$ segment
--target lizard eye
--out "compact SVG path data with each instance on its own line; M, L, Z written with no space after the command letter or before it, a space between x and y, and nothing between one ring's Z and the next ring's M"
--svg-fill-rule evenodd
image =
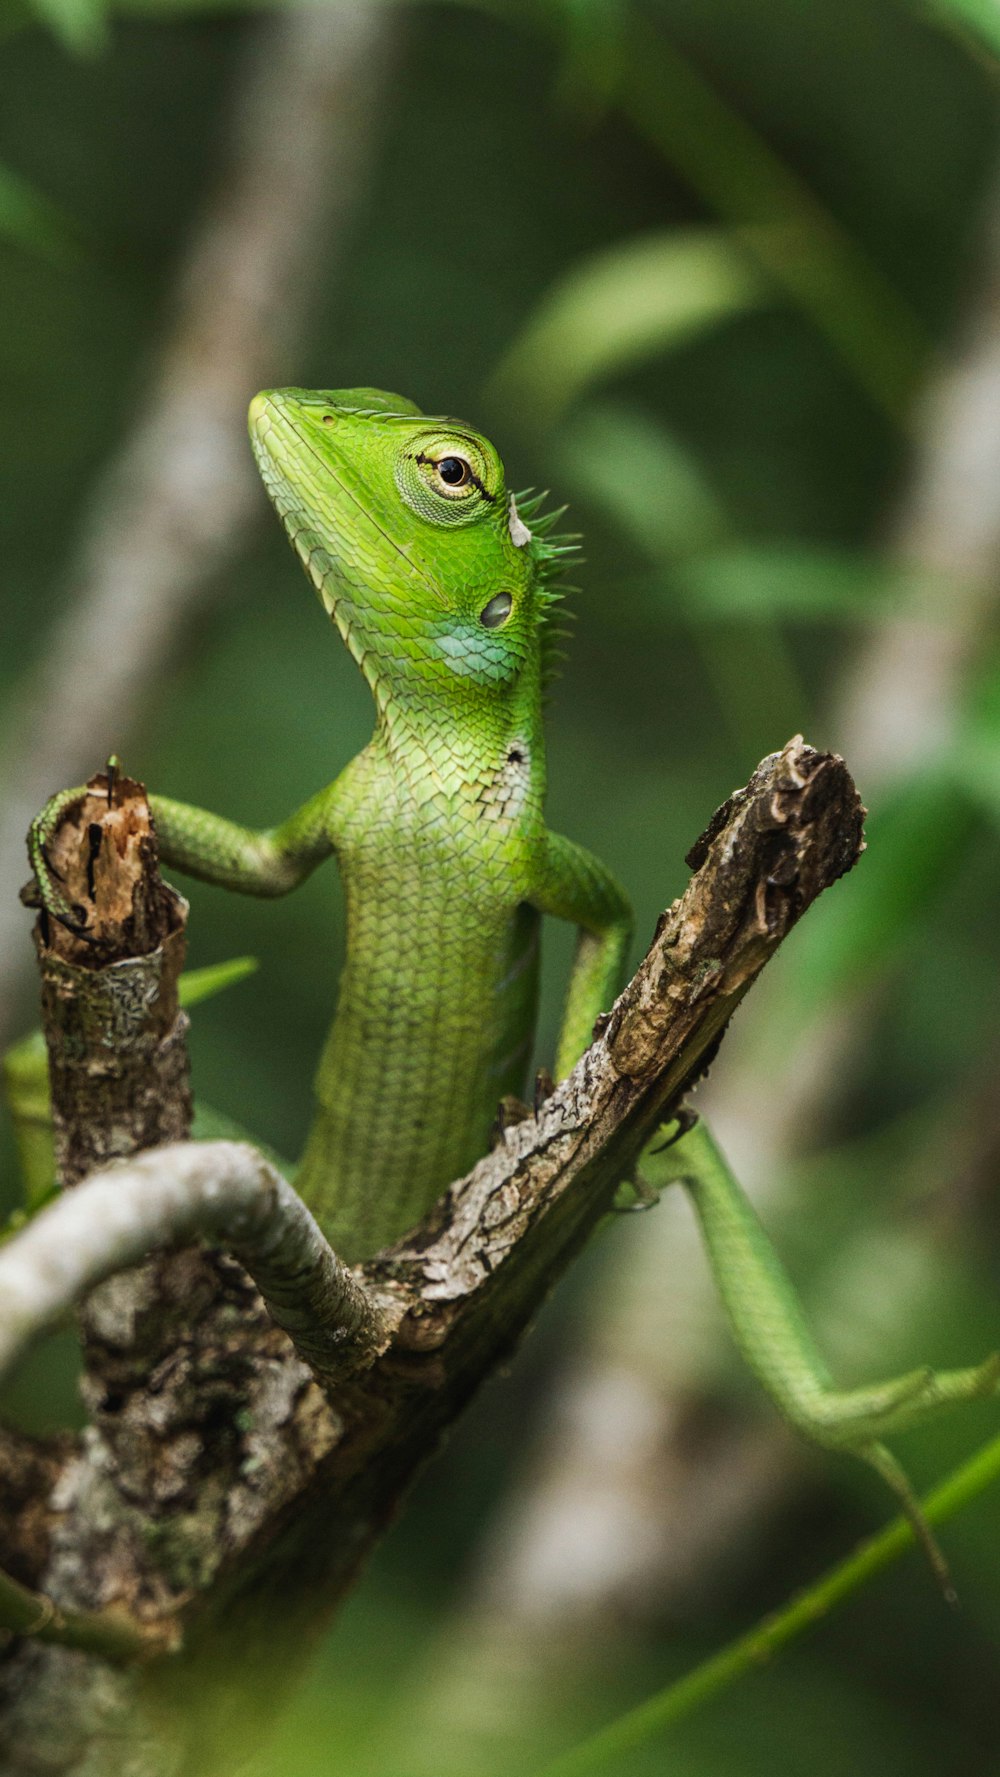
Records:
M502 492L503 471L495 452L483 439L454 430L442 422L440 429L422 428L394 462L394 477L397 489L406 504L429 522L443 526L464 526L481 520L496 504Z
M481 477L468 458L453 452L447 452L439 456L433 451L421 451L416 458L417 464L423 469L429 486L437 493L450 500L462 501L485 492Z

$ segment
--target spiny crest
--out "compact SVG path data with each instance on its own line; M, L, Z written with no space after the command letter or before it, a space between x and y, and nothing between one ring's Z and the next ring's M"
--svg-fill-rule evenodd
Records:
M574 560L581 560L579 533L555 532L554 527L567 511L565 504L544 513L542 509L549 493L530 490L515 496L516 511L532 533L529 548L537 569L536 590L540 606L542 683L547 686L557 674L566 651L559 644L569 637L574 614L561 608L562 600L579 589L564 582L563 575Z

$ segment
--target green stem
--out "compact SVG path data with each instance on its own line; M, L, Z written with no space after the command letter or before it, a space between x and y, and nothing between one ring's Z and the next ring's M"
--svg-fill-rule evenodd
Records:
M877 1535L860 1544L856 1552L760 1623L694 1669L548 1765L538 1777L580 1777L603 1769L621 1770L616 1760L690 1713L801 1634L898 1557L915 1539L908 1521L898 1517ZM940 1524L958 1512L1000 1476L1000 1435L949 1476L922 1503L927 1521Z
M113 1662L127 1663L147 1659L170 1650L174 1642L174 1632L169 1624L144 1624L123 1610L80 1612L60 1609L51 1599L22 1585L6 1572L0 1572L0 1636L5 1631L14 1636L28 1636L42 1641L71 1647L98 1655Z

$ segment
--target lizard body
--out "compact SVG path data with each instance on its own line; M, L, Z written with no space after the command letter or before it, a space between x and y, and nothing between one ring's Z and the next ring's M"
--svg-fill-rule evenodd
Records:
M250 411L251 439L265 485L322 603L366 676L377 708L374 738L337 779L280 828L260 834L156 795L151 800L163 860L197 876L251 893L282 893L331 852L338 858L347 906L347 947L335 1018L316 1076L316 1112L295 1183L333 1243L348 1258L364 1256L404 1232L485 1149L500 1098L523 1089L534 1033L540 915L547 911L576 922L582 930L556 1068L567 1072L586 1045L594 1019L616 992L629 928L629 906L614 879L593 856L545 828L542 692L559 544L529 532L506 487L500 456L486 440L457 422L428 419L401 397L365 391L272 391L255 398Z

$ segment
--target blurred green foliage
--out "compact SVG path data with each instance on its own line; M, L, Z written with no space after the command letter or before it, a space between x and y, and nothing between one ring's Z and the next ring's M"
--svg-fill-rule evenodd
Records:
M1000 10L992 0L770 0L658 0L639 10L613 0L410 6L393 13L399 55L383 96L378 164L295 368L302 385L377 384L470 419L497 438L517 485L552 485L585 535L588 559L573 650L550 714L551 820L611 860L636 900L639 949L686 876L682 857L718 801L796 729L837 748L837 687L848 664L892 616L916 607L948 629L955 588L885 559L886 526L910 463L913 405L976 272L975 232L995 174ZM217 155L219 119L252 11L238 0L10 0L0 28L0 624L0 696L41 656L64 599L65 569L95 475L128 426L182 245ZM969 662L954 723L928 767L877 796L863 865L817 908L775 965L761 1044L779 1091L783 1059L825 1009L867 995L873 1022L800 1169L797 1217L781 1230L826 1335L850 1329L861 1369L974 1358L996 1338L997 1204L981 1204L946 1238L912 1326L880 1322L878 1272L860 1292L850 1258L859 1241L883 1238L886 1267L908 1263L912 1208L989 1163L1000 957L1000 683L991 617ZM948 1533L966 1610L953 1622L916 1566L885 1579L811 1642L674 1733L669 1769L921 1775L986 1769L996 1750L1000 1577L995 1501L983 1500ZM125 746L110 709L94 763L114 745L155 788L257 823L285 814L365 742L371 714L360 677L329 636L263 499L243 558L188 632ZM469 1416L340 1622L259 1770L397 1777L371 1730L419 1667L531 1422L596 1262L586 1257L508 1379ZM200 1094L286 1152L297 1151L341 957L336 883L328 870L278 908L191 886L194 965L252 951L260 971L195 1014L193 1053ZM525 1745L483 1756L482 1773L524 1769L682 1671L832 1558L884 1509L865 1478L832 1463L813 1496L688 1619L600 1653L527 1727ZM917 1471L931 1476L993 1427L987 1408L917 1438ZM551 1054L569 935L551 933L538 1056ZM65 1400L21 1384L37 1423L67 1413ZM662 1747L632 1755L621 1777L663 1770ZM735 1371L727 1385L741 1413L764 1412Z

